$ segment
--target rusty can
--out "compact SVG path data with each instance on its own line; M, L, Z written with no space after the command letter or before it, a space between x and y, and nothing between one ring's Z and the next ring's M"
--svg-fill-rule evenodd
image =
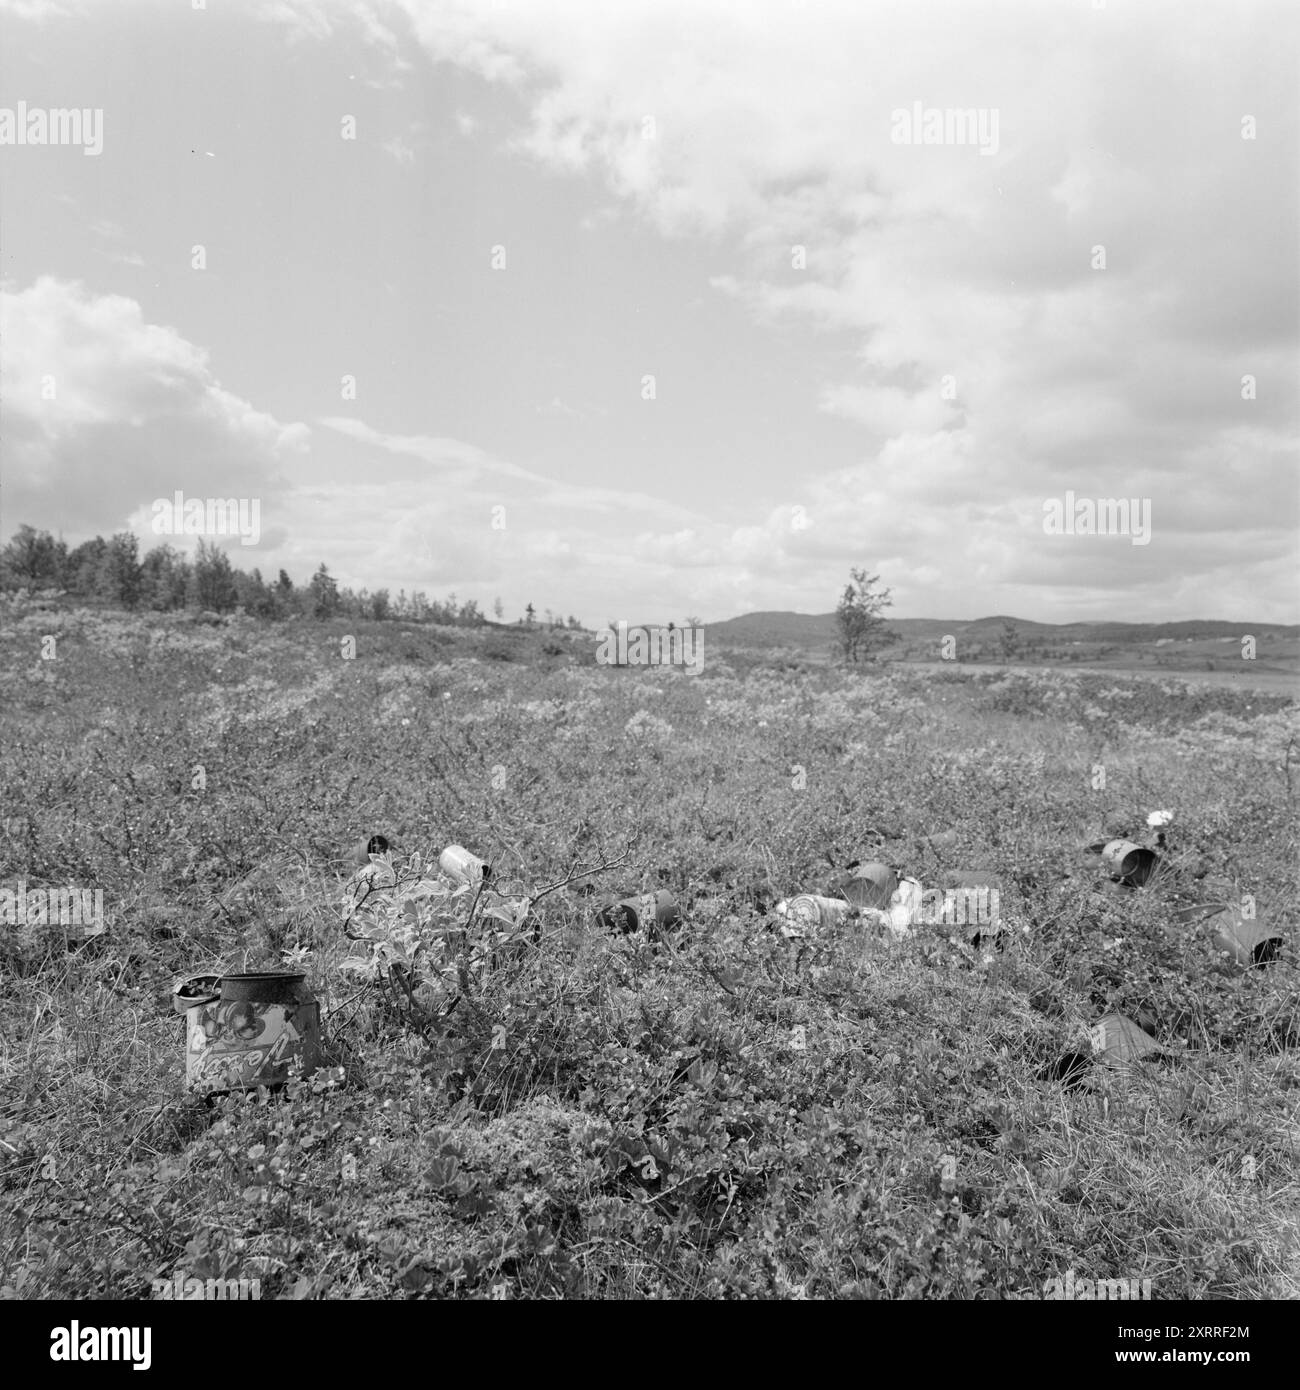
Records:
M633 896L607 906L597 913L597 920L606 928L630 932L648 928L652 923L663 929L675 926L681 919L680 910L671 893L661 889L656 892Z
M186 1074L189 1087L204 1091L223 1091L281 1086L288 1080L291 1064L300 1061L303 1074L308 1074L320 1064L320 1030L319 1005L299 971L268 971L227 974L220 979L220 997L206 999L186 1009Z
M1110 869L1119 882L1131 887L1142 887L1155 872L1159 862L1159 855L1153 850L1122 838L1107 842L1103 847L1101 853L1103 861Z
M459 845L451 845L444 849L439 858L439 867L445 875L461 885L472 885L491 877L491 867L483 860Z

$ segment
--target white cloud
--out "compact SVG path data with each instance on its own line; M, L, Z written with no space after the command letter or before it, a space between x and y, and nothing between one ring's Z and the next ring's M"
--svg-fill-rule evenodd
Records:
M365 43L390 55L393 61L403 68L407 66L398 54L399 44L395 31L380 19L381 10L389 8L368 0L293 0L260 0L255 10L258 19L282 26L293 40L327 41L342 29L358 30Z
M21 20L38 23L50 19L72 18L84 12L85 6L73 0L0 0L0 13Z
M1259 57L1295 45L1297 14L1283 5L1233 11L1158 2L1137 7L916 5L710 3L706 0L630 0L605 8L579 0L402 2L428 55L511 87L527 104L515 147L563 175L598 180L668 237L706 237L732 260L710 283L749 308L760 330L793 317L858 336L858 366L820 384L819 407L863 426L868 459L855 478L812 479L811 493L840 512L818 534L838 554L885 544L873 514L918 518L996 499L1001 505L942 537L943 559L906 543L895 553L929 575L941 563L951 592L967 593L970 573L1011 583L1025 566L1066 592L1103 564L1094 552L1040 549L1041 537L1021 533L1044 496L1063 491L1151 495L1163 522L1150 549L1123 561L1126 581L1157 597L1187 564L1215 612L1213 562L1190 542L1220 513L1224 535L1255 520L1274 546L1294 555L1295 377L1296 101L1280 66ZM922 106L996 111L999 153L892 143L891 112ZM733 564L777 572L804 541L767 526L740 526L724 547ZM720 544L705 528L702 549L677 542L678 529L637 541L637 555L680 553L684 564ZM1242 373L1268 379L1242 435ZM1254 110L1270 135L1250 145L1239 138L1243 110ZM1217 486L1227 456L1239 481L1227 499ZM1224 74L1256 73L1247 92ZM1095 245L1106 247L1106 269L1093 268ZM792 246L804 246L805 268L792 266ZM956 383L951 402L939 394L944 377ZM861 505L841 499L862 483Z
M95 295L82 285L46 276L22 291L6 286L0 293L0 378L3 382L6 447L5 484L7 514L18 519L44 520L52 513L68 532L102 532L106 518L124 519L146 500L181 489L194 495L267 496L279 489L281 468L308 444L306 425L284 424L219 385L203 351L171 328L146 322L140 304L122 295Z

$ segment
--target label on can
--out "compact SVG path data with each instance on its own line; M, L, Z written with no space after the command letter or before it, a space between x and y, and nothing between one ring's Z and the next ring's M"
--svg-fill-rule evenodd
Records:
M808 926L832 927L844 921L849 911L849 904L845 901L812 894L802 894L788 901L785 914L789 920Z
M296 1058L301 1059L304 1072L311 1072L319 1062L319 1003L274 1004L257 1001L218 1001L190 1009L187 1016L186 1072L189 1084L203 1088L248 1088L279 1085L288 1079L289 1064Z

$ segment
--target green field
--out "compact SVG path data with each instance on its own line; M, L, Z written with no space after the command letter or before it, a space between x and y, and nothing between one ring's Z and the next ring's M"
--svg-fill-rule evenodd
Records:
M0 1293L9 1297L149 1297L154 1278L258 1278L264 1297L1040 1298L1052 1278L1150 1279L1153 1299L1300 1295L1296 921L1300 717L1289 693L1092 672L894 665L860 671L709 646L703 672L595 666L590 634L468 631L390 623L200 623L95 612L32 613L15 604L0 619L5 678L0 887L102 889L105 931L88 939L50 924L0 925L3 1114L0 1118ZM322 1003L335 1067L281 1096L206 1102L183 1091L183 1022L169 1007L177 974L301 962ZM893 945L854 929L785 936L773 906L798 890L820 891L843 864L887 858L929 884L947 869L994 868L1006 886L1000 951L924 924ZM358 919L371 942L345 935L352 850L373 830L394 838L399 872L457 842L488 859L507 894L524 896L602 862L616 866L548 893L536 906L540 940L470 916L467 896L427 913L382 893ZM1225 960L1175 906L1244 896L1287 938L1279 960L1250 970ZM1174 810L1164 874L1137 892L1113 886L1085 845L1123 829L1138 836L1155 808ZM1162 1051L1126 1070L1093 1063L1076 1086L1048 1076L1113 1009L1145 1021ZM670 941L598 929L592 909L609 898L665 887L686 914Z

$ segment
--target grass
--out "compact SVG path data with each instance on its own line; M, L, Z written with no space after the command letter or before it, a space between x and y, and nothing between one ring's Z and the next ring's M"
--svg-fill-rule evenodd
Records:
M1283 695L1085 674L891 669L859 675L791 661L780 668L710 649L702 674L596 667L591 638L356 625L357 658L345 661L335 624L204 628L181 620L10 611L0 633L12 697L4 710L0 886L101 888L107 932L82 942L51 926L0 926L0 1294L25 1298L149 1297L154 1278L259 1278L263 1297L1039 1298L1051 1278L1150 1278L1154 1299L1297 1296L1297 1169L1295 704ZM333 1067L275 1097L196 1099L183 1092L183 1023L169 1008L177 974L299 961L322 1002ZM891 857L928 884L949 868L991 867L1003 876L1006 946L989 952L935 926L891 947L852 931L787 938L772 910L779 897L820 888L852 858ZM540 942L469 915L468 897L397 906L452 841L488 858L504 891L522 896L598 863L618 863L537 902ZM1217 958L1204 925L1180 925L1176 904L1246 893L1288 939L1278 962L1247 971ZM1160 806L1176 809L1166 873L1138 893L1115 888L1081 847ZM1149 1018L1163 1053L1123 1071L1094 1063L1073 1086L1043 1077L1107 1010ZM371 944L344 935L353 847L376 829L392 837L400 885L362 912ZM665 886L686 914L673 939L606 935L591 920L599 903ZM916 837L951 828L957 842L925 848ZM58 660L40 660L41 636L53 633Z

